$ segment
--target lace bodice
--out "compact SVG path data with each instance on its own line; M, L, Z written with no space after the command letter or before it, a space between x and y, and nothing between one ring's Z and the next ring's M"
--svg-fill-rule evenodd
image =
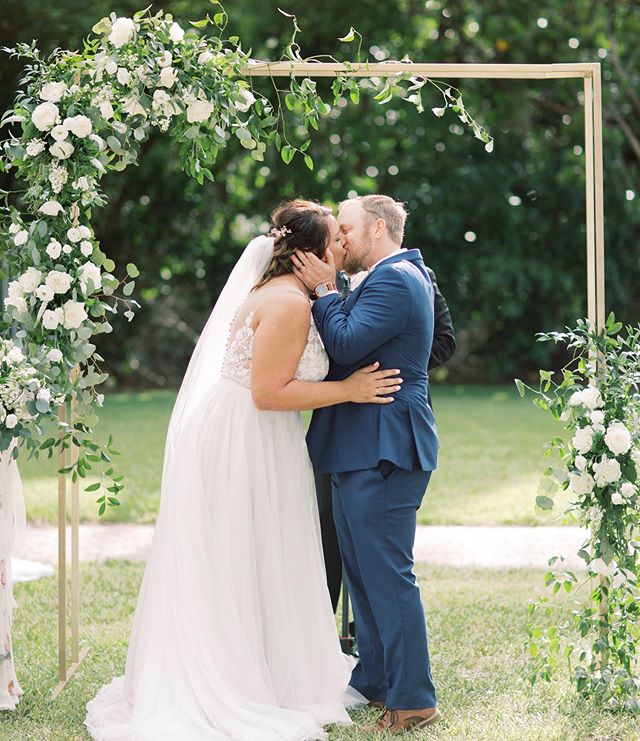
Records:
M252 311L247 316L244 322L235 331L228 344L222 366L221 376L229 378L250 389L250 379L254 333L252 327L254 312ZM329 360L313 319L311 318L308 339L295 376L297 380L316 382L323 380L327 375L329 368Z

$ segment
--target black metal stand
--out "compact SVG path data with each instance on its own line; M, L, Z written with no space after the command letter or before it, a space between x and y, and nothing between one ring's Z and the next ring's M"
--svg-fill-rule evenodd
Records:
M349 594L344 569L343 567L342 582L342 624L341 629L340 642L343 653L351 655L354 653L355 643L354 639L350 634L349 625L350 627L349 611Z

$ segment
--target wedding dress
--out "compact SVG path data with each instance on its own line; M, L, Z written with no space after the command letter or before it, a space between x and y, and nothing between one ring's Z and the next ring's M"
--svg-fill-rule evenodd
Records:
M299 741L324 737L323 724L349 722L344 695L352 669L340 649L325 578L314 484L301 417L297 412L259 411L253 403L250 386L254 314L244 307L244 298L265 270L273 250L273 241L264 237L252 242L236 267L201 336L172 414L165 453L160 511L134 619L125 675L103 688L89 704L85 722L94 739L101 741L192 741L203 739L232 739L236 741ZM296 378L318 382L328 374L328 360L313 321Z

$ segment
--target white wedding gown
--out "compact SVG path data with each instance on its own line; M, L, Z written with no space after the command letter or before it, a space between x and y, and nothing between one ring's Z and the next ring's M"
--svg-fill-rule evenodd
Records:
M136 610L124 676L104 687L88 705L86 724L94 739L105 741L193 741L201 739L232 739L236 741L299 741L324 737L323 724L349 722L344 696L352 668L340 649L325 578L314 484L300 413L257 410L251 396L252 312L243 317L241 307L221 368L221 373L182 422L183 430L172 453L175 464L164 467L160 512ZM297 373L299 379L318 382L326 376L329 362L312 320L308 339Z

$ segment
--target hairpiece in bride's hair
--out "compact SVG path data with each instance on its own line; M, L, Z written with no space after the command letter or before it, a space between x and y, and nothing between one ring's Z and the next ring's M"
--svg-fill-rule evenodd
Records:
M276 241L283 238L288 234L292 233L291 229L285 226L278 228L273 226L267 234L267 236L275 239Z

